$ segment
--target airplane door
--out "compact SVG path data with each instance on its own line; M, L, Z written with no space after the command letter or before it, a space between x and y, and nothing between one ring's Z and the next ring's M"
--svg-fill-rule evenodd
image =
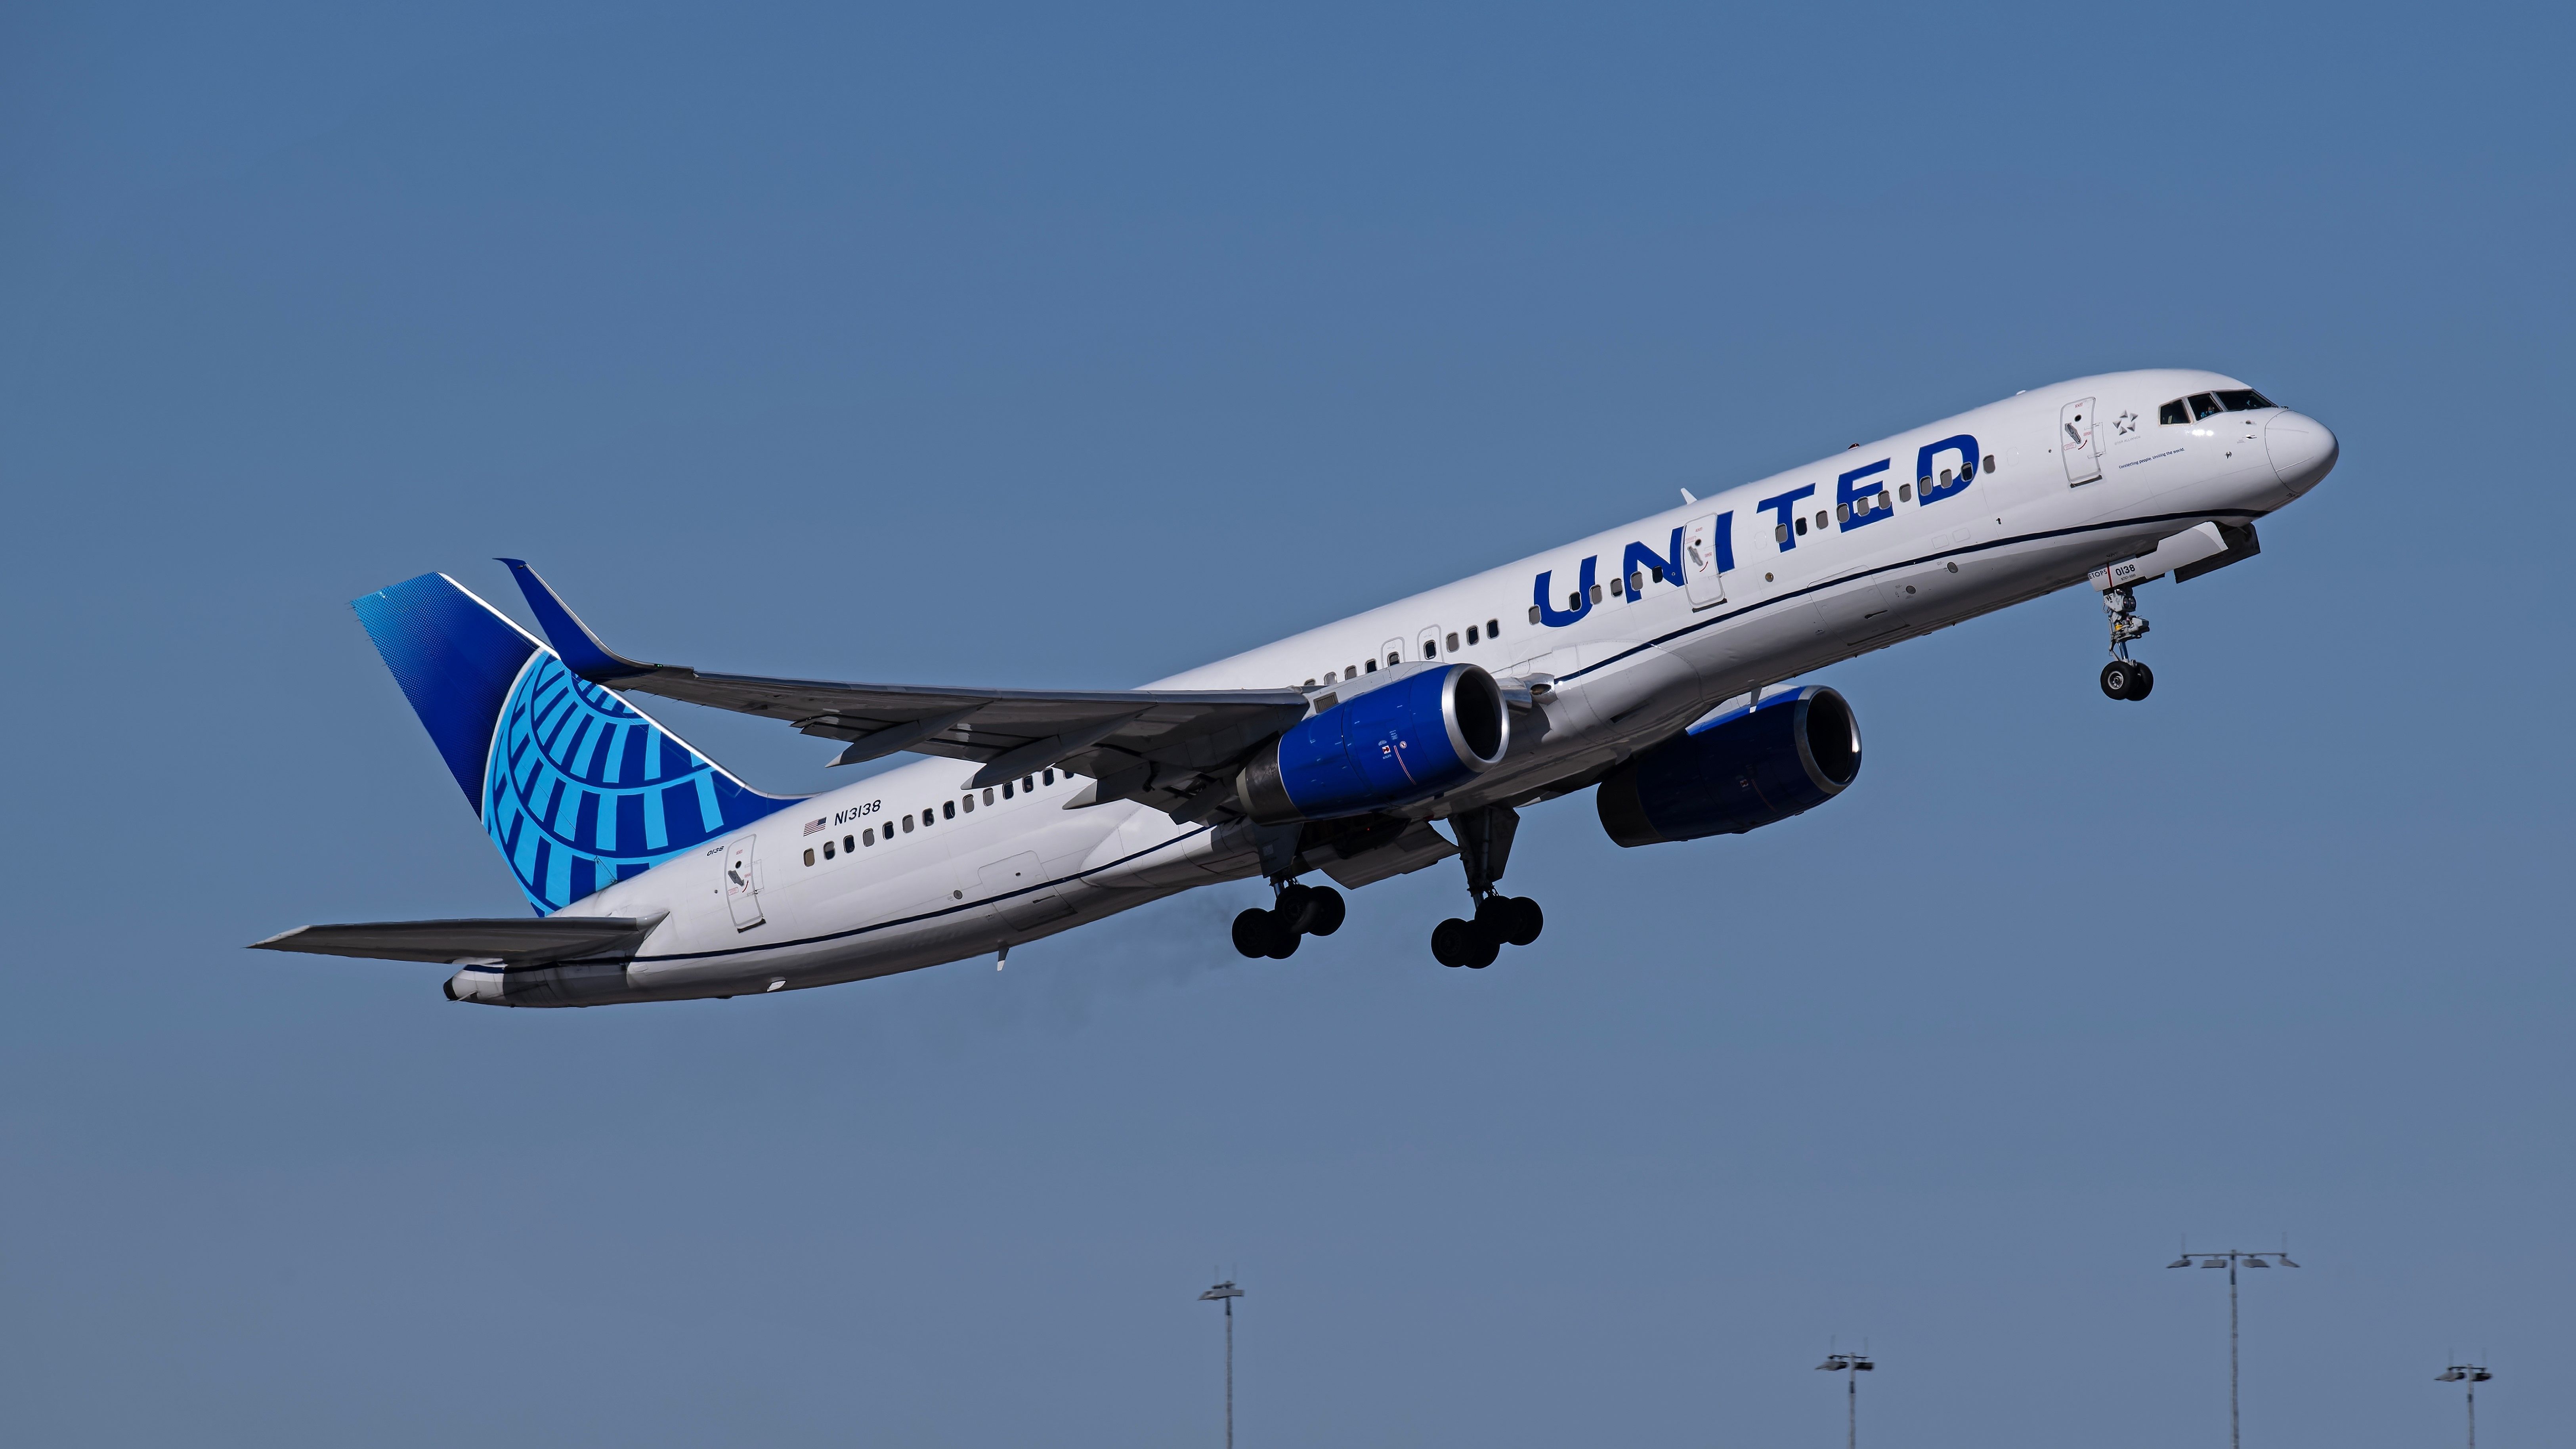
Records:
M1686 526L1679 564L1683 570L1688 600L1693 609L1705 608L1725 601L1718 540L1716 536L1717 516L1712 514L1691 520Z
M1034 852L1024 852L984 866L979 870L977 890L980 897L991 902L1004 925L1017 929L1032 927L1071 913L1072 907L1064 902L1059 886L1046 882L1040 868L1040 857Z
M738 930L746 930L764 923L765 917L759 899L759 881L755 850L756 836L746 835L730 843L726 850L723 880L723 890L732 919Z
M1394 667L1403 661L1404 644L1401 639L1391 639L1380 645L1380 662L1387 667Z
M2094 417L2095 399L2087 398L2066 405L2061 411L2061 422L2056 441L2063 460L2067 479L2071 486L2096 480L2101 476L2100 453Z

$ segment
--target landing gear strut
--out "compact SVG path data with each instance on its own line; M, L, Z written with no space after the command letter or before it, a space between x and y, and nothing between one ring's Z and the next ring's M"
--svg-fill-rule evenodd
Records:
M1235 918L1231 936L1238 952L1248 958L1286 959L1295 953L1304 935L1329 936L1339 929L1346 916L1346 901L1335 888L1303 885L1287 878L1273 878L1277 894L1273 909L1248 908Z
M1495 962L1503 945L1527 946L1539 938L1544 926L1544 913L1533 899L1499 895L1494 886L1504 869L1518 821L1516 810L1498 805L1452 816L1451 823L1458 840L1474 910L1472 919L1449 918L1436 926L1431 937L1432 956L1444 966L1481 969Z
M2130 658L2128 643L2149 633L2149 622L2136 614L2134 592L2128 587L2116 587L2103 592L2102 599L2109 623L2112 660L2101 670L2100 685L2107 698L2133 702L2146 700L2154 685L2152 669Z

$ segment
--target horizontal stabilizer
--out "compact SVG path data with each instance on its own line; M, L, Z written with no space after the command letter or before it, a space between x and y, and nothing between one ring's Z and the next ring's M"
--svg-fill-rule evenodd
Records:
M573 959L629 956L668 914L660 911L649 917L582 917L464 919L309 925L254 943L252 948L377 959L463 964L499 962L510 967L544 965Z

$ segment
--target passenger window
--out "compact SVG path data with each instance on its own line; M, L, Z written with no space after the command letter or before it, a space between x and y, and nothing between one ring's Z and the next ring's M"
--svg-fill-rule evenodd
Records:
M1051 769L1043 772L1043 783L1049 786L1055 785L1056 779L1056 772Z
M1528 611L1528 622L1533 625L1539 624L1541 617L1541 611L1538 605L1533 604Z
M908 813L901 817L901 828L903 833L912 833L915 827L915 822L913 817Z
M1453 654L1459 647L1459 638L1455 633L1451 633L1446 636L1446 646Z
M1390 651L1386 658L1386 663L1391 667L1400 663L1400 654Z
M1437 639L1423 640L1423 655L1426 660L1437 658L1439 651Z
M957 815L957 806L955 802L943 802L942 812L943 818L954 819ZM968 806L971 810L971 798Z
M827 839L822 848L823 858L827 860L835 858L835 848L833 843Z
M995 802L994 790L990 787L986 787L983 791L983 803L989 806Z
M861 832L861 837L864 844L871 847L876 843L876 830L872 827Z
M1808 522L1804 516L1800 516L1795 521L1795 530L1798 535L1803 536L1809 532Z
M1479 642L1480 635L1477 626L1470 625L1466 632L1467 643L1472 646Z
M1328 670L1323 677L1322 683L1328 687L1334 685L1338 679L1337 672Z
M2191 419L2186 404L2183 400L2177 399L2162 404L2159 410L2159 425L2176 425L2189 423Z
M1010 781L1005 781L1001 787L1002 798L1006 800L1014 798L1015 783Z
M1317 678L1309 677L1303 681L1302 688L1311 690L1318 686Z
M1945 488L1951 483L1953 476L1953 470L1943 469L1938 473L1940 485Z
M1022 777L1019 783L1021 789L1024 793L1033 792L1035 785L1032 777Z
M1498 637L1499 633L1498 621L1489 618L1484 629L1489 640Z
M1847 523L1851 516L1851 506L1847 503L1837 504L1836 515L1837 521Z
M963 805L966 812L971 813L976 803L974 795L970 791L963 799Z
M855 841L852 836L846 835L842 838L841 845L843 853L851 853L855 848Z
M815 851L809 848L803 852L803 863L810 867L816 863Z
M1614 577L1608 586L1611 596L1620 597L1624 595L1625 585L1623 578Z
M1901 484L1898 490L1898 498L1902 501L1910 501L1912 497L1912 484Z
M1365 672L1373 673L1377 671L1378 666L1376 660L1373 658L1365 662Z
M1775 542L1785 544L1790 537L1791 533L1790 525L1785 524L1775 526ZM1803 533L1803 524L1799 530Z
M2195 421L2203 419L2222 411L2213 394L2205 393L2190 396L2189 401L2193 409Z
M1592 602L1597 603L1601 602L1603 597L1603 586L1596 584L1591 587L1590 594Z
M1825 511L1819 510L1815 517L1816 526L1821 530L1827 526L1829 516Z
M1982 463L1983 472L1991 473L1996 470L1996 462L1995 455L1984 455Z

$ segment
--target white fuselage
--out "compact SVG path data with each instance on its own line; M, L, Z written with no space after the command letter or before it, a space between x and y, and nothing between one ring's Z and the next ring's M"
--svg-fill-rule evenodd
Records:
M2212 372L2159 370L2097 376L2042 388L1868 444L1153 683L1154 689L1323 688L1352 669L1437 656L1542 685L1532 710L1514 715L1506 759L1458 791L1393 812L1430 820L1492 802L1526 800L1668 737L1724 702L1817 668L2069 585L2203 522L2244 523L2286 504L2332 464L2332 435L2305 417L2275 407L2160 423L2159 407L2176 398L2244 385ZM1186 824L1129 800L1067 808L1089 782L1061 774L1009 795L965 788L974 764L933 757L791 805L728 839L606 888L563 914L666 918L625 969L626 1000L731 995L872 977L995 952L1200 885L1262 873L1249 826ZM1627 566L1633 545L1679 569L1670 542L1696 525L1691 542L1733 553L1715 591ZM721 886L727 851L748 848L756 862L757 902L728 901ZM1957 446L1924 458L1924 447L1965 436L1976 440L1975 474L1940 485L1964 464ZM497 1000L498 980L468 969L451 990ZM1849 516L1842 498L1883 492L1890 507ZM1762 504L1811 486L1795 503Z

